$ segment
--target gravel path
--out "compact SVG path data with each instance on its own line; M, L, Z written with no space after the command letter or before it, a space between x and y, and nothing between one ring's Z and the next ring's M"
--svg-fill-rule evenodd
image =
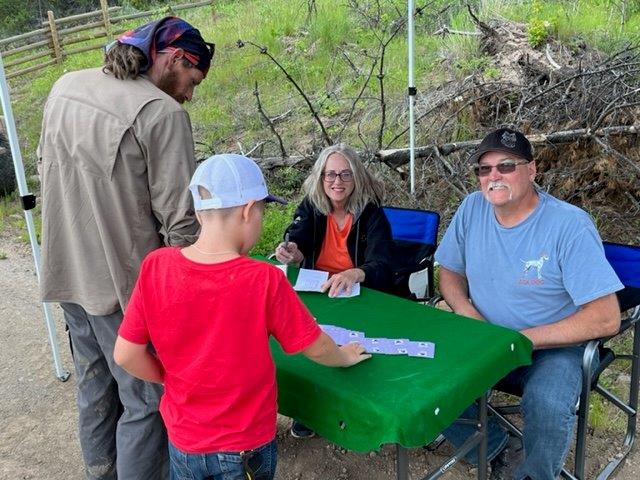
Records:
M77 428L74 377L64 383L55 378L42 310L38 301L37 282L29 247L4 233L0 238L0 261L0 430L0 479L13 480L19 479L78 480L83 479L82 464L76 432ZM331 480L335 479L378 480L395 478L394 450L389 446L376 453L360 454L348 452L321 439L295 440L288 435L289 420L281 416L278 421L279 464L276 478L280 480ZM445 446L432 455L418 448L410 452L411 479L418 479L430 468L443 461L449 449ZM72 369L72 365L60 309L55 305L54 310L63 365L67 369ZM637 447L615 478L619 480L637 480L640 476L640 454ZM600 438L591 462L605 461L613 452L607 448L609 438ZM464 466L458 465L444 478L456 480L473 478Z

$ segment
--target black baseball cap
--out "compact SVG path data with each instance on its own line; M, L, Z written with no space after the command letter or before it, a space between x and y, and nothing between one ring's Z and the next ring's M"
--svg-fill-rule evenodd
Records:
M533 161L533 152L531 144L525 136L521 132L506 128L501 128L494 131L485 136L479 146L469 158L469 163L477 163L483 154L493 151L503 152L513 154L528 161Z

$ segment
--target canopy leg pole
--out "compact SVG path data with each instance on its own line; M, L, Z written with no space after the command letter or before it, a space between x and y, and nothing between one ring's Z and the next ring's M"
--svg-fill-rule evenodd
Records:
M408 41L408 86L409 108L409 131L410 143L409 147L410 155L410 193L415 196L415 124L414 113L416 89L414 82L414 0L408 0L408 17L407 21Z
M22 159L18 141L17 133L9 96L9 91L2 58L0 54L0 99L5 118L7 133L11 150L20 197L24 213L36 270L38 284L41 278L40 271L40 251L31 210L35 207L35 196L28 192ZM49 304L43 303L43 308L50 346L52 351L54 366L57 378L62 381L66 381L69 377L69 372L63 369L58 347L57 334Z

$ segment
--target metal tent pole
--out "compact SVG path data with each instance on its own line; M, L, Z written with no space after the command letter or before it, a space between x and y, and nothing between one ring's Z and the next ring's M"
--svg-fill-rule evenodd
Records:
M408 85L409 107L409 122L410 144L409 148L410 152L410 191L413 196L415 193L415 123L414 118L415 96L417 92L414 82L414 0L408 0L408 20L407 24L408 36Z
M35 196L27 191L27 187L22 159L18 141L17 132L10 102L8 86L1 53L0 56L0 98L5 118L8 138L11 150L22 207L24 211L38 281L40 284L40 251L31 210L35 207ZM60 356L57 338L57 333L49 303L42 303L49 341L51 347L56 375L59 380L66 381L69 377L69 372L64 370Z

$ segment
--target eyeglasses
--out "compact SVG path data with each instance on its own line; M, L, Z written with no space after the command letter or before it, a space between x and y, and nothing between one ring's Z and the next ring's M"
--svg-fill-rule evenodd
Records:
M530 162L526 160L514 160L508 159L501 162L494 166L490 165L473 165L473 170L476 176L481 177L488 176L491 172L494 167L501 174L506 174L513 173L518 165L526 164Z
M344 170L340 172L336 172L331 170L332 171L323 172L322 175L323 180L328 183L331 183L335 181L337 177L341 177L340 178L342 182L348 183L353 181L353 172L349 170Z

